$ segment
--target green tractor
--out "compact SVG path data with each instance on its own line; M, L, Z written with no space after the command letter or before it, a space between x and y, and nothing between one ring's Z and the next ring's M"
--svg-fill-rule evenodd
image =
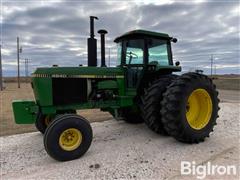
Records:
M61 67L55 66L48 68L37 68L32 75L32 86L35 97L35 101L14 101L12 105L16 124L28 124L35 123L37 129L44 134L44 145L47 152L51 157L57 160L62 161L72 160L80 157L89 149L93 137L91 125L86 119L76 113L77 109L92 109L97 108L108 112L117 119L122 119L129 123L139 123L143 122L156 133L173 136L177 140L187 143L198 143L203 141L212 132L218 116L219 105L218 93L215 86L210 78L205 75L196 73L186 73L179 76L172 73L182 71L179 62L173 63L171 45L172 41L174 44L178 39L171 37L167 34L142 30L136 30L128 32L119 37L114 40L117 44L117 63L116 67L106 67L105 58L105 38L106 30L101 30L97 31L101 34L101 66L97 68L97 44L94 35L94 20L98 17L90 16L90 38L88 38L88 67L81 66L77 67Z

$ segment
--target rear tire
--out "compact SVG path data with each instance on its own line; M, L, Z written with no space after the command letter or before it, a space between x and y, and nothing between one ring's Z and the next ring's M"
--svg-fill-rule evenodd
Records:
M93 136L92 131L92 129L89 122L84 118L80 116L73 114L66 114L64 115L60 115L48 126L44 135L44 143L45 149L50 156L56 160L61 161L66 161L76 159L82 156L89 148L91 144Z
M147 88L142 98L142 102L143 106L142 111L142 116L146 124L150 129L159 134L167 135L167 133L164 128L162 123L160 111L160 102L161 102L163 98L163 94L166 90L167 86L178 76L174 75L170 74L171 75L164 75L159 78L160 79L155 80L149 88Z
M172 136L176 139L182 142L191 143L198 143L204 141L205 138L208 137L213 128L216 124L216 120L218 116L219 105L218 93L216 90L216 86L213 84L211 79L204 75L199 74L195 73L186 73L181 76L174 81L168 88L166 92L164 93L162 102L161 103L161 112L162 120L164 127L168 134Z

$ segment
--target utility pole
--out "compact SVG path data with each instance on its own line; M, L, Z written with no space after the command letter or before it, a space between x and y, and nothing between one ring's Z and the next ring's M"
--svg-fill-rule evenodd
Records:
M19 44L19 37L17 37L17 67L18 65L17 70L17 74L18 88L20 88L20 68L19 55L20 51Z
M28 71L29 61L29 59L25 58L25 62L24 60L25 66L25 74L26 82L27 84L28 73L29 75Z
M109 58L108 56L109 60L109 68L110 66L110 47L109 50Z
M0 47L0 91L4 90L3 89L3 84L2 71L2 59L1 48L1 44Z
M29 67L29 59L27 59L27 69L26 74L28 78L29 73L29 69L28 71Z
M18 84L18 88L20 88L20 53L22 53L22 47L19 46L19 37L17 37L17 64L18 68L17 69L17 73L18 77L17 78Z
M28 64L26 63L28 63L28 59L26 57L24 62L25 64L25 77L29 76L28 75L28 71L27 73L28 69L27 71L28 67L27 68Z
M213 55L211 55L211 60L210 58L211 62L211 78L212 76L213 68L212 70L213 62Z

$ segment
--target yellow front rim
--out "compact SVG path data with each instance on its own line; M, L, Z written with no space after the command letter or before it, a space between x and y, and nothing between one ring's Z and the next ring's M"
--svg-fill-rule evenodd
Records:
M78 129L74 128L69 128L62 132L59 138L59 144L62 149L68 151L72 151L78 148L82 142L82 134Z
M190 95L187 102L186 111L186 117L189 124L193 129L195 129L199 130L203 128L209 123L212 113L212 101L210 96L208 92L204 89L199 88L199 89L194 90Z
M45 125L48 126L51 120L51 115L50 117L49 115L45 117L44 120Z

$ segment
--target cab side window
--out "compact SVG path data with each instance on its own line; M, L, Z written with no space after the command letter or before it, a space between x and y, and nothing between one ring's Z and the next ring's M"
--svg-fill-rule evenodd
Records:
M148 52L149 64L155 64L161 66L165 66L169 65L169 60L168 45L166 40L151 39L148 44Z

